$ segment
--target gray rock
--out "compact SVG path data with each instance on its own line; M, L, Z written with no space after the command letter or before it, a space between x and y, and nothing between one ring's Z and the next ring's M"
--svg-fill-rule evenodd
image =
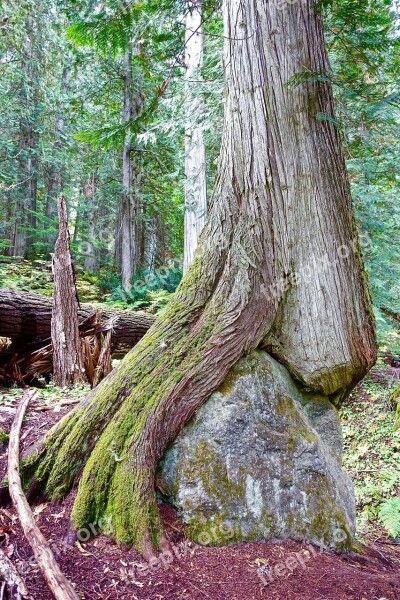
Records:
M300 389L285 368L265 352L256 351L239 361L231 371L225 383L198 411L166 454L160 466L159 474L170 493L169 500L178 510L188 525L188 534L200 543L207 545L223 545L229 542L247 540L280 540L285 539L306 540L339 550L350 548L355 529L355 508L353 488L349 478L341 469L342 447L341 427L336 409L326 397Z

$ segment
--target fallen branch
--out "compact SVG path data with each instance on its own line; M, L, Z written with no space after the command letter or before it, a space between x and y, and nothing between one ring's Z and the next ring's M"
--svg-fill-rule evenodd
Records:
M10 433L8 463L8 474L9 492L18 515L24 533L31 547L36 560L46 582L56 600L80 600L71 584L61 571L47 542L36 523L31 509L23 492L19 472L19 439L22 422L29 402L34 394L25 392L17 410Z
M381 306L380 309L383 313L390 317L399 323L400 323L400 313L397 313L385 307Z
M10 600L22 600L29 597L25 584L13 564L0 548L0 575L4 581L3 590L7 590L7 597Z

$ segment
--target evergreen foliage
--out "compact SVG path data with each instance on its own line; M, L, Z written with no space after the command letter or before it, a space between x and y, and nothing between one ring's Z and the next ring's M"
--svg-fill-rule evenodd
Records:
M136 280L173 260L181 260L183 244L184 130L184 30L186 3L182 0L145 0L133 3L126 0L107 0L101 3L51 0L26 0L3 3L0 36L0 254L14 255L16 230L26 234L25 259L49 259L58 225L52 209L51 185L59 178L56 194L63 191L67 199L75 262L110 283L107 288L119 291L118 268L115 245L122 186L122 148L128 134L140 184L135 193L140 208L135 217L141 232L141 247ZM327 1L317 5L324 17L332 72L324 73L301 72L287 85L298 85L305 81L333 81L337 107L336 116L317 113L315 119L334 121L343 136L359 228L364 235L363 253L371 284L381 344L395 352L400 352L399 333L378 308L383 305L400 311L400 269L396 241L400 239L400 210L398 201L400 144L399 93L399 21L397 4L387 0ZM219 1L204 2L205 53L202 84L198 86L205 99L204 114L195 116L202 124L206 141L208 191L212 190L219 154L223 113L222 19ZM144 95L144 109L138 117L123 124L123 56L129 40L135 45L132 60L134 93ZM25 131L30 131L30 143L22 144ZM31 198L30 183L36 190ZM67 84L61 83L66 72ZM133 294L134 301L142 300Z

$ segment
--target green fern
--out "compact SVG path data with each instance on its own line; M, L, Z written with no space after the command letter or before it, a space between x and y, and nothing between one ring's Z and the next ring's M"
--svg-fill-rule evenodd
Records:
M400 536L400 496L395 498L391 498L387 500L380 506L379 513L379 517L381 521L385 528L393 538Z

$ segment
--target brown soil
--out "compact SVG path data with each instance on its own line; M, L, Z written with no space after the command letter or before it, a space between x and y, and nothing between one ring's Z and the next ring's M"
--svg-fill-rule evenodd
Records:
M68 517L73 500L74 491L60 504L41 504L34 507L37 522L56 553L61 568L85 600L202 600L206 599L231 600L272 599L283 600L400 600L400 545L384 538L367 540L367 545L357 544L356 551L341 556L322 549L294 542L274 543L259 542L219 547L203 547L186 540L182 522L171 507L162 505L162 514L173 550L172 556L162 555L159 561L151 565L146 564L135 550L118 547L112 540L102 535L75 544L71 547L64 545L69 523ZM14 511L10 507L0 510L0 545L23 575L34 600L48 600L52 598L32 557L32 552L22 533ZM40 402L30 409L22 430L23 446L27 447L38 438L67 411L44 410ZM15 408L0 406L0 426L8 432ZM4 474L6 466L6 453L0 451L0 478ZM89 534L81 531L81 540Z

